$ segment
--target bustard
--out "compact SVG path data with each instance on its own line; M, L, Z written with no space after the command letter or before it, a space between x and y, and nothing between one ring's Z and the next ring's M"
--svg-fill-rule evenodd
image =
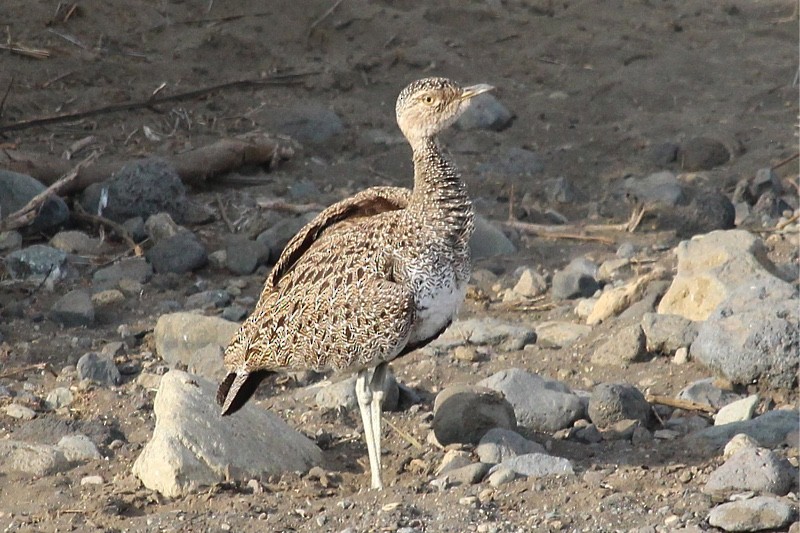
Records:
M263 378L278 371L305 369L357 371L356 392L368 451L371 473L371 488L381 489L380 420L387 363L432 341L448 327L463 298L470 275L469 239L473 232L473 210L465 187L454 165L441 152L435 136L461 116L471 98L493 88L484 84L462 87L446 78L427 78L413 82L402 90L396 102L396 121L413 150L414 190L397 187L373 187L324 209L289 242L268 277L254 312L241 326L224 353L227 375L216 393L224 416L236 412L252 395Z

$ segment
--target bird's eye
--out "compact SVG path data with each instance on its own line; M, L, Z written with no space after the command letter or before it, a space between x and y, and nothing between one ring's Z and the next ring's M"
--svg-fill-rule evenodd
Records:
M434 99L433 100L433 96L429 95L425 95L423 98L423 101L427 104L432 104Z

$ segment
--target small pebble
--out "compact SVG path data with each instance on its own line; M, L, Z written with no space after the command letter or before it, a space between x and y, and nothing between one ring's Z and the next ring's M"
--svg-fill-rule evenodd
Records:
M81 486L90 485L100 485L104 482L103 478L99 475L88 475L90 476L85 476L81 478L80 482Z

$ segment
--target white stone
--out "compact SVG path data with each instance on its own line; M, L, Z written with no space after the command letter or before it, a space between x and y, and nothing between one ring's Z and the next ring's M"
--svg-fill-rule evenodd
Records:
M714 425L718 426L752 419L759 400L759 396L755 394L726 405L719 410L715 417Z
M288 471L304 471L321 461L321 451L308 439L291 428L277 416L251 402L233 415L222 417L215 401L216 386L198 377L173 369L163 376L154 403L156 426L151 439L133 465L133 472L148 489L155 490L168 497L176 497L224 481L246 481Z

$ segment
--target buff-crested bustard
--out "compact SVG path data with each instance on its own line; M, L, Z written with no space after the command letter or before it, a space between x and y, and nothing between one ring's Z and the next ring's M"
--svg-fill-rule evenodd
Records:
M442 154L435 137L462 114L471 98L493 88L485 84L462 87L446 78L427 78L413 82L401 91L396 103L396 121L413 149L414 190L396 187L373 187L324 209L289 242L268 277L255 310L242 325L225 352L226 376L216 394L224 416L235 412L251 397L261 380L274 372L304 369L357 372L356 391L369 456L372 488L382 489L380 442L381 406L388 362L432 341L447 328L464 297L470 274L469 239L473 232L473 212L466 188L452 162Z

